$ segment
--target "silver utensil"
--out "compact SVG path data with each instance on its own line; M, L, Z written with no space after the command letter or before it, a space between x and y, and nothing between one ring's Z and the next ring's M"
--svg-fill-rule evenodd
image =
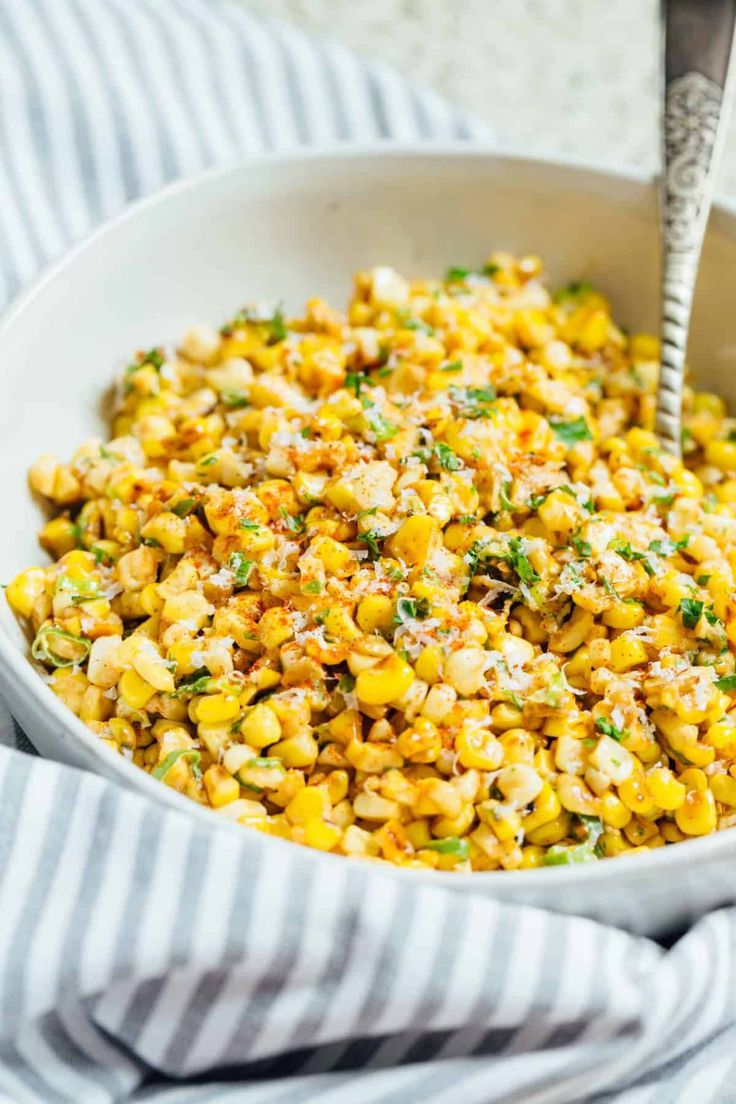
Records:
M664 449L681 456L681 410L686 350L693 296L704 235L713 195L715 173L724 138L732 91L734 30L736 26L736 0L662 0L664 105L663 116L663 160L660 196L662 253L661 364L657 397L656 429Z

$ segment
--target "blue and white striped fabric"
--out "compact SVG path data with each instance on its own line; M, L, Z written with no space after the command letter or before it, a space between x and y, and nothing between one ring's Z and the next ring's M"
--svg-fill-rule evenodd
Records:
M627 1104L700 1104L736 1102L736 919L730 909L709 916L670 949L588 921L500 904L285 846L282 862L264 864L258 834L210 827L87 774L44 761L0 746L0 1104L111 1104L122 1101L365 1104L566 1104L617 1101ZM360 61L341 48L312 42L292 28L256 19L225 0L0 0L0 299L10 298L68 244L135 197L174 177L276 146L355 139L489 137L482 126L377 64ZM0 716L0 730L12 744L10 718Z

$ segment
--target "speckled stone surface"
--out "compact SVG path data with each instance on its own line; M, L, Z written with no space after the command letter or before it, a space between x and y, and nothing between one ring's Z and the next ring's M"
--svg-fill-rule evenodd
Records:
M585 158L655 171L658 157L658 0L239 0L254 10L292 20L315 33L333 37L356 49L389 62L487 119L494 127L501 143L531 151L573 153ZM733 118L720 175L720 190L736 195L736 122Z

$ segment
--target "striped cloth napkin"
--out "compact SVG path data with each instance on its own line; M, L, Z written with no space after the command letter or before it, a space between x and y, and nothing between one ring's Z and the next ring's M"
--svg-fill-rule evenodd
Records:
M0 713L0 1029L0 1101L15 1104L111 1104L122 1101L365 1104L566 1104L613 1101L637 1104L736 1102L736 915L730 909L711 914L669 949L592 922L504 904L284 845L282 860L264 862L258 834L210 827L93 776L23 754L8 714ZM485 128L377 63L360 61L338 46L316 43L287 25L257 19L228 0L0 0L0 300L12 297L49 260L103 218L169 179L268 148L339 140L489 138Z

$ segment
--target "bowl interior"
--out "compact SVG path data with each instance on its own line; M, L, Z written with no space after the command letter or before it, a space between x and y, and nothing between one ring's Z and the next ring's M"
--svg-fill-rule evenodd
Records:
M453 264L479 265L492 249L540 253L554 285L587 278L612 298L616 319L631 330L657 328L658 246L656 191L649 181L586 168L454 148L440 151L358 151L271 159L206 176L136 206L57 267L7 316L0 330L3 401L0 405L0 447L4 477L4 522L0 528L0 580L7 582L20 568L43 559L35 537L43 516L27 490L26 468L44 450L66 457L82 441L105 430L100 397L133 350L176 339L195 321L219 323L249 300L281 301L296 310L313 294L344 304L353 271L382 262L411 275L438 273ZM17 715L30 731L47 734L38 743L45 752L120 776L170 801L180 799L116 757L104 756L97 743L43 686L26 664L27 645L5 602L0 602L0 683ZM729 307L728 273L736 270L736 216L720 207L711 219L695 306L690 358L695 379L736 401L736 315ZM725 840L694 846L724 852ZM569 908L593 909L570 899Z

